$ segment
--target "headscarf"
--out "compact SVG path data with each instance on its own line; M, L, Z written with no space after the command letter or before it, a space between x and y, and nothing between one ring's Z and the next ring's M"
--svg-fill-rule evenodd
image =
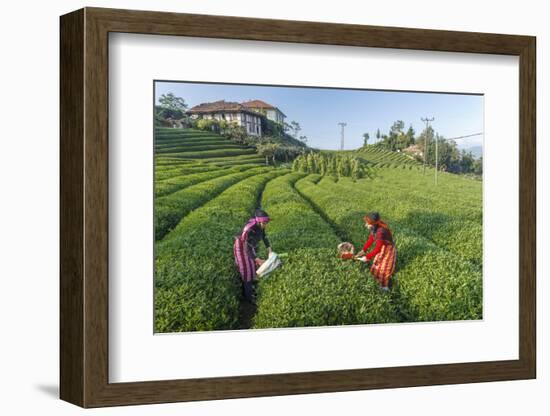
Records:
M393 240L392 234L387 224L380 219L380 216L378 212L370 212L363 218L365 222L375 227L375 230L379 227L386 229L389 234L391 240L392 238Z
M244 241L246 241L249 232L256 224L263 223L268 223L270 220L270 218L266 212L260 209L256 209L254 217L250 218L247 223L242 230L240 238Z

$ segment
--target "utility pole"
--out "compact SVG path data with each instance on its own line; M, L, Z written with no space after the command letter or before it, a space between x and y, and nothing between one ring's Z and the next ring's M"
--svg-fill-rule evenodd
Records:
M428 131L429 123L435 120L432 116L431 120L430 118L421 118L422 121L426 123L426 127L425 132L426 132L425 137L425 144L424 159L423 174L425 174L427 159L427 152L428 146L427 148L428 138ZM437 148L437 140L436 142L436 150ZM437 155L436 157L436 165L437 163ZM437 168L436 166L436 170L437 172Z
M344 129L347 124L348 123L342 122L340 122L337 124L341 126L341 143L340 150L344 150Z
M439 154L437 151L437 142L439 142L439 138L436 133L435 138L435 184L437 187L437 174L439 158Z

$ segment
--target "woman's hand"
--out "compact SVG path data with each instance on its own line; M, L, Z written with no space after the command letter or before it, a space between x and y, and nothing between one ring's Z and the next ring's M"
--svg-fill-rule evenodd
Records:
M358 258L364 255L365 254L363 250L362 250L356 254L355 257L356 258Z

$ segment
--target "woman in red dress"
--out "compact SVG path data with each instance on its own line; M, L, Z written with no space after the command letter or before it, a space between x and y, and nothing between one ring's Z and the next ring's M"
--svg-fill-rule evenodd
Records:
M365 225L370 230L370 235L363 248L356 256L356 258L364 256L364 261L368 261L372 260L372 265L370 270L374 278L379 282L381 289L385 291L389 290L390 279L395 270L397 254L392 234L387 225L381 220L378 212L370 212L364 217ZM373 243L375 243L374 249L368 253L366 253Z

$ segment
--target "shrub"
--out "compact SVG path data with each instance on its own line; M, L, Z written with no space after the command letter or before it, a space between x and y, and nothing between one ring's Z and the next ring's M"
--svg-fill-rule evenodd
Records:
M186 188L155 200L155 236L156 240L162 239L170 230L176 226L181 219L190 212L202 205L232 185L250 176L264 172L263 168L258 168L232 174L212 179Z
M298 155L294 161L292 167L294 171L299 172L312 173L324 175L330 175L344 177L350 177L355 180L369 176L367 164L357 157L346 155L348 154L341 155L334 153L320 153L308 152L310 153Z
M272 219L269 226L270 241L276 251L289 251L289 257L285 258L283 266L265 279L260 279L258 293L258 311L254 321L254 328L280 327L314 326L395 322L397 317L387 297L380 293L377 284L360 264L339 260L336 255L336 246L340 241L331 228L295 190L293 184L305 174L295 173L275 179L267 185L263 197L263 206L269 213Z
M398 252L397 266L394 280L397 284L392 293L392 298L406 321L431 320L479 319L482 315L482 281L481 270L474 264L436 244L414 229L408 228L409 223L403 220L411 208L405 204L400 206L397 201L407 201L406 191L393 193L390 189L384 188L384 192L378 192L372 181L360 181L361 186L345 180L336 183L323 179L317 186L308 180L303 179L296 183L296 188L320 208L335 225L350 236L356 246L360 246L367 236L361 219L366 211L374 209L382 213L384 220L388 221L394 235ZM454 239L453 235L448 235L446 239Z
M180 176L175 176L159 182L155 184L155 197L159 197L167 195L190 186L215 178L243 171L247 169L234 168L230 169L218 169L211 167L206 172L202 172L187 174Z
M368 274L368 269L356 262L340 260L335 256L335 248L320 248L316 249L302 248L290 252L282 267L261 282L259 286L258 311L254 321L254 328L340 325L397 322L398 318L391 304L389 296L381 293L376 282Z
M238 233L256 207L258 196L268 180L289 171L271 171L266 173L250 177L227 189L221 194L190 214L163 240L156 243L155 292L155 331L162 332L195 331L236 328L238 322L240 285L232 253L233 236Z

